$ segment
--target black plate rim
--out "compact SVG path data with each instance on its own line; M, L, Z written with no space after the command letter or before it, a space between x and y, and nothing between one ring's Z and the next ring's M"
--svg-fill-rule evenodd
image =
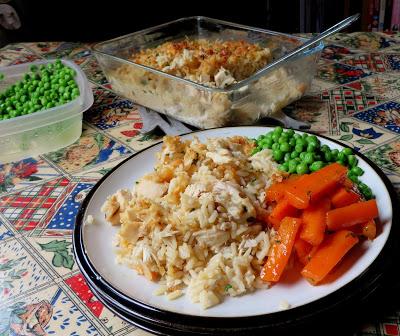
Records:
M77 214L73 236L73 247L75 258L80 261L79 265L102 292L106 293L126 306L134 307L135 310L144 311L148 317L167 322L179 321L193 329L214 328L229 325L231 330L256 330L273 326L278 328L287 325L287 320L291 323L300 322L305 319L309 320L330 310L345 306L350 300L362 296L373 285L380 281L387 264L393 262L389 254L394 251L395 244L394 239L398 230L396 225L392 225L388 239L381 252L373 262L364 272L347 284L331 294L302 306L283 311L262 315L238 317L204 317L167 311L151 306L127 296L116 289L99 275L84 252L84 248L81 231L86 207L96 190L106 178L126 162L143 151L148 149L160 143L160 141L136 153L122 161L100 179L85 198ZM392 224L398 222L400 211L399 204L393 186L385 174L369 159L360 153L354 152L371 166L383 181L391 199L393 213ZM336 140L310 131L299 131L303 133L313 134L336 143L344 147L350 147ZM198 132L189 132L181 135L194 134ZM264 127L262 126L245 126L249 127ZM224 127L214 129L224 129Z

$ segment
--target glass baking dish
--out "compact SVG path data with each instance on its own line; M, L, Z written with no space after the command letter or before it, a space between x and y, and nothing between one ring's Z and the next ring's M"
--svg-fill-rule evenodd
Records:
M212 40L244 40L250 43L257 43L262 47L269 48L274 60L306 41L302 38L271 31L241 25L204 17L195 16L181 19L96 44L93 48L95 55L113 90L119 94L139 104L197 127L204 128L251 124L263 117L271 116L287 105L303 96L310 86L315 73L323 42L284 63L277 67L267 65L249 77L225 88L217 88L204 85L163 72L159 70L135 63L129 60L130 56L142 49L153 48L167 41L202 38Z

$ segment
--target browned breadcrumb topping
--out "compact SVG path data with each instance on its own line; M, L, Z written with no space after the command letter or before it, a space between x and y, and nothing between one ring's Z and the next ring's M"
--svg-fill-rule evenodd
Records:
M270 61L272 57L269 49L243 40L227 41L199 39L193 40L185 39L185 40L174 42L166 42L154 48L144 49L133 55L131 59L133 62L151 67L165 72L171 74L205 84L216 83L218 87L226 85L219 85L218 81L220 76L222 82L230 84L235 81L239 81L247 78L265 66Z

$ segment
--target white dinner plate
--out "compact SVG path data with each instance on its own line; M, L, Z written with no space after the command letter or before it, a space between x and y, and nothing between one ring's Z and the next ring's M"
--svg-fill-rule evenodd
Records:
M198 304L192 303L188 297L184 296L176 300L170 301L164 296L154 296L153 293L158 285L137 274L134 270L115 262L115 248L112 241L119 228L106 223L100 209L107 197L122 188L132 188L135 181L153 169L156 160L155 155L161 148L161 142L137 153L117 166L102 179L92 190L85 200L77 217L74 235L74 245L75 255L84 274L97 286L107 293L121 298L122 302L128 302L133 314L135 305L157 311L196 317L213 317L217 318L248 317L272 314L282 311L282 302L287 302L292 309L304 306L328 296L355 281L365 272L379 255L387 242L392 227L393 213L393 196L389 191L388 179L374 166L358 155L359 165L365 172L361 179L370 186L376 198L379 210L380 229L377 238L371 242L366 240L356 246L345 262L351 266L335 281L317 286L312 286L302 278L277 284L268 289L260 289L240 297L228 297L220 304L204 311ZM206 130L183 135L184 139L191 139L195 134L202 142L211 137L225 137L239 135L253 138L272 130L274 127L253 127L232 127ZM344 146L323 137L319 137L321 143L340 150ZM94 216L94 224L83 224L88 214Z

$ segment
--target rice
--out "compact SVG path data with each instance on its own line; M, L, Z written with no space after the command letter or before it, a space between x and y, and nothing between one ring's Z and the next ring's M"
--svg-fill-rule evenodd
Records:
M226 295L233 296L242 295L264 286L259 276L270 246L271 233L259 219L265 211L265 188L281 177L277 170L276 164L271 160L271 151L267 149L251 156L253 145L246 137L216 138L209 139L203 144L197 139L183 141L178 137L166 136L161 152L157 154L157 160L154 171L138 180L131 191L121 190L108 198L102 208L107 220L113 225L121 225L117 237L117 261L134 269L151 281L157 281L161 285L154 295L164 295L171 300L178 298L186 292L193 302L198 303L205 309L221 302Z

